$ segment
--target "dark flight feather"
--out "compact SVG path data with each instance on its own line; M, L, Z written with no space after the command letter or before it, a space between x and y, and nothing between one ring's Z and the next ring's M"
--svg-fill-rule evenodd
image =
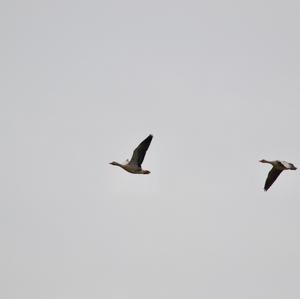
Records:
M264 190L267 191L272 185L281 173L284 170L279 170L274 167L269 171L268 176L265 183Z
M138 147L134 150L132 157L129 163L129 164L134 165L138 165L136 166L141 167L142 164L146 153L149 147L153 137L152 135L149 135L145 140L140 143Z

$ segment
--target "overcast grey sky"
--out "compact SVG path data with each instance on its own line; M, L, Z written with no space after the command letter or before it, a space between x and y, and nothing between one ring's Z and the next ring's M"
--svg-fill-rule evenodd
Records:
M1 50L1 167L0 232L1 238L0 261L0 297L7 299L77 299L81 298L130 299L242 299L300 299L300 253L300 200L299 171L283 173L267 193L262 190L270 166L258 163L260 159L283 159L300 166L299 116L300 110L300 33L300 1L173 1L169 0L151 1L73 1L69 0L49 1L2 1L0 12ZM130 157L134 148L150 133L155 135L143 165L152 174L145 176L132 175L108 164L113 160L121 162Z

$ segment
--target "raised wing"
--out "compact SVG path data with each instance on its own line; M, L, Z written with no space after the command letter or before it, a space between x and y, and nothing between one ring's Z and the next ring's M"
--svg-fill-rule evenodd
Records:
M273 167L268 174L268 176L265 183L264 190L267 191L271 186L283 170L279 170L274 167Z
M138 147L134 150L132 157L129 163L128 164L140 167L143 162L145 155L149 147L153 137L152 135L149 135L145 140L140 143Z

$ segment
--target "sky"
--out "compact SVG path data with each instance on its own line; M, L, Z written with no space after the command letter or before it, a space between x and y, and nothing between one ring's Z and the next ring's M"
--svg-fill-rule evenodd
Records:
M299 115L300 73L300 3L296 1L190 1L137 1L15 0L0 3L1 58L0 122L1 144L0 234L1 238L0 263L0 297L8 299L77 299L81 298L132 299L199 299L300 299L300 216L299 171L285 171L266 193L263 188L270 165L258 163L260 159L283 159L300 167ZM135 147L150 134L155 135L142 166L151 171L151 175L133 175L108 164L113 160L123 162L130 157Z

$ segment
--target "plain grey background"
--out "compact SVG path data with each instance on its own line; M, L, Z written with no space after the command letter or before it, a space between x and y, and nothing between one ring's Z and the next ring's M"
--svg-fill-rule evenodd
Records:
M2 1L0 10L1 50L1 138L0 263L1 299L75 299L83 298L130 299L200 298L211 299L300 299L300 263L299 218L300 202L299 171L283 173L267 193L262 190L270 166L257 163L261 159L284 159L300 167L299 114L300 72L299 1L169 1L112 1L18 1ZM108 164L113 160L121 162L130 157L134 148L151 132L154 138L143 165L151 174L147 176L132 175Z

